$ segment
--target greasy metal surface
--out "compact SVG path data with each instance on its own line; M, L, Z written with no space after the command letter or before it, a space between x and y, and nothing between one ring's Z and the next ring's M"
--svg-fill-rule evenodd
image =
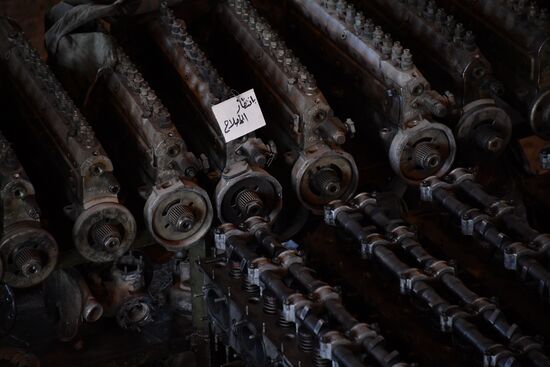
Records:
M282 191L280 184L263 169L275 158L276 150L274 146L265 144L261 139L256 138L254 133L250 133L238 139L226 143L211 108L214 105L231 97L231 91L203 52L188 33L184 22L176 18L170 9L163 5L160 15L148 21L146 25L156 44L160 48L171 65L179 75L187 97L203 117L204 128L200 133L209 135L210 146L206 145L201 148L209 153L210 160L218 171L220 179L216 189L216 204L218 216L222 221L242 222L250 215L238 210L235 196L246 190L254 191L261 196L264 203L262 215L274 221L280 211ZM264 186L268 190L257 191L258 186Z
M75 222L73 229L73 243L85 258L95 261L108 261L121 254L129 248L135 236L135 221L129 211L118 203L117 194L120 188L114 176L112 163L95 137L92 129L66 94L53 74L25 39L21 31L6 19L0 19L0 50L4 56L2 65L8 78L15 84L15 91L24 97L27 107L37 120L30 129L36 129L49 138L59 155L64 168L69 176L64 177L68 198L71 204L67 209L67 213ZM90 239L90 234L100 223L111 222L116 225L121 233L120 244L114 249L106 249L100 244L93 243Z
M388 147L390 159L394 171L410 183L418 183L420 179L434 174L442 175L451 167L456 151L456 143L450 130L445 126L431 121L432 116L444 117L449 113L452 103L448 96L443 96L433 90L428 82L413 63L412 53L399 42L395 42L389 33L385 33L370 20L366 22L364 18L359 15L355 24L357 14L354 7L343 1L338 2L338 6L333 2L325 4L319 0L305 1L290 1L291 7L299 21L299 26L308 34L306 38L311 45L315 44L311 51L319 53L319 47L327 48L329 52L323 54L331 64L347 70L346 75L363 77L359 88L365 94L370 106L376 113L369 112L369 122L377 124L383 139ZM407 164L411 157L402 143L391 141L399 134L398 140L403 140L405 134L406 146L428 146L436 151L439 157L436 166L425 166L417 164ZM430 135L443 134L444 140L436 139L418 140L413 128L418 125L426 125L434 132ZM413 156L412 163L416 160Z
M213 216L211 204L206 192L195 183L194 178L202 168L202 164L193 154L188 151L187 146L170 119L170 114L122 49L108 33L98 32L75 32L60 39L58 47L51 50L51 55L57 70L65 84L69 86L72 93L76 100L86 100L92 91L95 96L93 106L90 102L85 106L87 110L99 108L104 104L111 105L130 133L139 152L143 181L139 188L147 199L143 210L148 229L155 240L172 250L178 250L188 246L204 235L211 223ZM59 17L49 32L58 24L62 24L70 14L54 7L52 13ZM185 218L178 217L170 219L170 214L175 215L176 207L191 213ZM90 49L88 43L90 39L104 46ZM98 126L105 117L100 115L94 122ZM78 12L79 7L71 8L72 13ZM187 221L183 229L180 221ZM104 58L104 54L110 54L111 58ZM69 36L72 42L64 42ZM76 90L75 85L81 89Z
M323 205L333 199L349 197L356 188L358 179L357 168L353 158L339 147L345 143L346 135L350 135L354 130L353 122L349 119L346 126L336 116L316 84L314 77L287 46L277 33L257 12L249 1L231 1L219 6L219 16L228 33L234 37L236 44L242 48L250 66L263 85L264 91L263 95L270 94L284 116L284 120L275 117L271 124L278 124L277 128L272 127L270 131L278 131L275 137L280 150L284 148L288 163L292 164L292 186L299 200L313 212L319 214ZM330 171L334 178L331 186L319 184L321 171Z
M57 264L58 247L54 238L41 227L40 216L40 209L35 199L35 190L9 143L0 132L0 192L2 220L2 229L0 241L0 254L3 263L0 267L0 280L4 280L8 285L15 287L28 287L38 284L48 276Z

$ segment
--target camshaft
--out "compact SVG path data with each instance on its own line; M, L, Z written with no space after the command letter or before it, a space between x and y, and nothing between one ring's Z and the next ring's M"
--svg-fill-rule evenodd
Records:
M285 248L271 231L268 223L256 217L247 221L243 230L229 224L220 226L216 234L216 245L218 249L225 252L229 261L237 265L237 273L243 271L247 289L255 289L266 297L275 297L279 306L279 313L282 320L296 325L297 331L302 327L308 329L318 339L320 356L325 359L339 361L344 352L335 350L335 346L348 347L354 344L360 347L382 366L407 366L396 351L389 352L386 348L383 337L367 324L360 322L348 312L343 305L337 292L330 286L314 277L310 269L306 267L303 260L295 251ZM318 305L322 308L349 338L344 338L338 330L324 329L328 326L325 320L317 318L315 310ZM288 287L283 280L288 277L294 278L313 300L311 301L302 294ZM346 359L339 362L346 365ZM207 298L207 304L212 300Z
M453 193L453 173L445 180L433 177L424 181L421 186L421 197L423 201L434 202L453 215L459 222L462 234L469 236L476 236L493 247L502 258L502 265L505 269L517 272L523 281L529 284L534 282L540 296L547 301L550 300L550 273L537 258L549 251L546 236L539 237L539 246L532 248L521 242L514 241L511 237L500 231L489 215L480 210L465 203ZM457 181L468 180L463 176L456 174ZM473 195L476 191L471 191Z
M508 348L527 358L533 366L550 366L550 359L543 354L541 345L532 337L523 334L517 325L509 322L501 310L487 298L479 295L470 289L454 272L454 268L444 261L436 258L429 253L416 238L416 233L400 219L390 218L386 213L384 208L379 205L375 195L363 193L356 196L351 203L333 202L327 207L326 216L328 224L340 226L351 233L361 244L363 254L372 259L377 246L387 246L391 250L390 242L398 246L421 266L421 270L412 268L400 271L402 290L406 278L411 274L416 274L409 279L421 282L431 280L439 282L460 300L464 305L478 316L508 344ZM360 219L367 219L386 234L381 236L364 230L360 223ZM445 327L442 323L443 332L453 330L453 321Z

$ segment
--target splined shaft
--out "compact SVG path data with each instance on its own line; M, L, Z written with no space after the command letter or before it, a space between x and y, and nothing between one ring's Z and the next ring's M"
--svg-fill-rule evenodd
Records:
M195 224L196 220L195 216L192 209L188 206L183 204L184 203L180 203L171 206L168 211L168 219L173 228L180 232L187 232L191 230Z
M441 162L441 156L438 150L432 145L428 143L421 143L416 146L414 153L414 159L416 164L420 167L424 169L433 169L439 166Z
M97 245L102 246L106 250L110 252L117 250L121 243L121 235L117 227L109 223L100 223L94 227L92 231L92 235L93 239Z
M239 211L246 217L258 216L262 213L264 209L264 205L262 200L258 193L254 191L250 190L242 190L237 196L236 201Z
M14 257L14 262L17 268L26 278L34 276L42 271L42 260L39 251L35 250L31 248L25 247L18 251Z

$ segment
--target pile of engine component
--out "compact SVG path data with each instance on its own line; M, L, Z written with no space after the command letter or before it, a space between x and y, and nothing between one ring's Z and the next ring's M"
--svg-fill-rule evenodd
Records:
M165 366L374 366L389 367L421 366L550 367L550 255L550 32L550 15L542 0L63 0L45 8L43 33L43 49L12 18L0 16L0 250L0 366Z

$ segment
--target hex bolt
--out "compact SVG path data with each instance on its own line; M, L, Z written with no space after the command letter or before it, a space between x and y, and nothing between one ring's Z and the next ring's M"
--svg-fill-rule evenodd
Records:
M397 66L398 65L399 65L401 57L403 53L403 48L400 42L399 41L395 41L393 45L391 54L392 63Z
M487 152L494 153L500 152L504 146L504 140L496 130L489 124L484 124L475 130L475 142L478 146L478 147Z
M412 52L408 49L404 49L401 58L401 69L405 71L411 70L414 66Z
M474 33L471 31L466 31L463 41L463 44L466 50L472 51L476 49L477 47Z
M371 19L367 19L365 22L364 31L364 35L367 39L371 40L373 38L375 26L373 20Z

